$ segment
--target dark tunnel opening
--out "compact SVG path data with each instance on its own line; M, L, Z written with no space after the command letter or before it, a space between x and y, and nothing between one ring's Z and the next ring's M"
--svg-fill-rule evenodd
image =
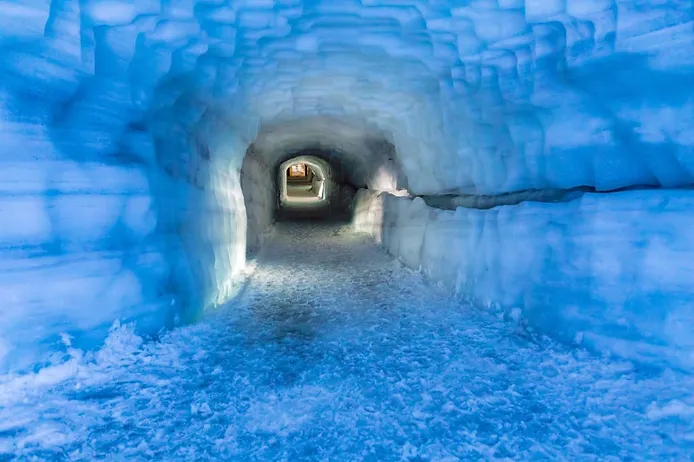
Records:
M274 221L329 221L348 222L352 220L353 202L358 188L350 179L349 167L340 162L340 154L328 149L313 148L292 152L279 159L274 169L276 200Z

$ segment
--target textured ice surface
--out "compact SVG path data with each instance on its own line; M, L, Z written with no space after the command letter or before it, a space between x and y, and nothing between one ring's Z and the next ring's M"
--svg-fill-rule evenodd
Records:
M692 379L669 372L654 375L629 363L604 359L527 333L514 318L456 303L381 251L367 237L336 226L313 227L283 225L261 252L256 270L238 303L196 324L174 330L157 342L144 342L127 326L114 326L104 347L93 355L67 348L65 358L33 375L0 378L0 457L76 460L125 458L129 460L492 460L687 460L694 455Z
M570 202L554 203L525 203L485 210L459 208L455 211L435 209L427 206L421 198L397 197L389 194L360 190L355 207L355 229L372 234L390 253L412 268L420 269L438 284L464 298L472 299L482 306L502 306L508 311L516 310L532 327L562 340L646 363L692 369L694 365L692 278L694 271L694 240L690 237L694 224L694 194L690 191L633 191L608 194L587 194Z
M197 317L206 309L223 304L236 293L248 243L247 232L261 233L270 201L242 197L240 173L249 145L257 140L260 164L271 166L291 149L332 147L349 168L355 185L381 189L404 187L414 194L456 193L493 194L527 189L583 186L610 189L636 185L691 186L694 173L694 104L690 83L694 75L694 12L690 0L482 0L451 2L440 0L246 0L240 1L146 0L0 0L0 346L0 369L29 366L38 354L59 345L60 333L69 332L78 346L99 343L114 319L137 320L144 333ZM247 191L262 191L267 184L255 175ZM653 300L654 314L669 316L658 299Z
M175 129L190 128L212 112L222 114L231 131L248 145L261 124L300 121L310 125L323 116L334 116L348 126L383 132L394 142L414 193L462 189L488 193L534 188L592 185L605 190L636 184L684 185L692 183L692 97L687 84L694 74L693 12L689 1L540 0L447 2L441 1L283 1L197 2L35 0L21 3L3 1L2 35L3 61L3 131L12 146L20 146L25 126L36 132L31 141L71 155L107 156L117 150L151 162L149 147L139 143L132 122L153 117L171 144L182 146ZM336 143L326 130L291 130L305 143ZM157 155L185 170L192 159L167 151ZM346 146L359 144L358 137L339 135Z

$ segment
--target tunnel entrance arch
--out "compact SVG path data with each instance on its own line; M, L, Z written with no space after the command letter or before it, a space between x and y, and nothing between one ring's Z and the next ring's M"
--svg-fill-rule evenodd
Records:
M306 155L301 155L287 160L281 163L277 172L277 181L279 193L278 202L280 207L285 207L289 205L298 205L319 207L328 206L332 192L332 184L331 168L330 164L326 161L317 157ZM308 194L300 194L303 189L303 185L300 186L292 183L301 183L297 181L292 182L289 170L295 165L302 165L307 168L307 172L312 174L308 180Z
M302 151L286 155L282 161L278 163L275 173L277 194L275 220L280 221L308 218L312 219L349 218L349 206L356 190L334 155L319 149ZM300 181L292 180L288 173L291 167L302 163L312 175L310 181L306 179Z
M282 205L286 200L286 168L299 157L306 156L318 159L305 164L316 176L316 184L307 189L320 192L320 200L313 200L312 206L323 218L341 216L348 220L351 216L351 206L357 190L391 191L407 187L407 180L391 133L383 130L366 121L354 117L321 115L291 118L274 118L261 122L250 144L246 144L240 174L247 219L247 231L246 254L251 257L260 248L273 222L291 218L282 217Z

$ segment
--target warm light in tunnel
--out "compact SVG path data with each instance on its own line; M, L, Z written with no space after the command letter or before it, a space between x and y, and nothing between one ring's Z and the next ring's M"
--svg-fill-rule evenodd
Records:
M279 168L280 201L283 207L301 205L327 205L329 193L326 184L330 179L330 169L328 164L321 159L310 156L299 156L284 162Z
M302 163L298 163L298 164L291 165L289 169L289 176L292 177L306 177L307 175L307 171L306 164Z

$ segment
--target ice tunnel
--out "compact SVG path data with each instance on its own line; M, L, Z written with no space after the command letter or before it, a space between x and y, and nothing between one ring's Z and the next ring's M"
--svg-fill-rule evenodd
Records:
M332 152L360 192L356 222L382 240L389 251L464 297L521 311L530 322L566 338L648 360L673 362L686 368L694 364L692 334L691 193L694 172L692 7L687 1L583 1L357 2L351 1L117 2L53 0L2 3L2 96L0 100L2 144L2 361L6 368L36 359L29 351L55 341L59 332L100 333L117 318L135 320L146 330L197 317L204 309L229 301L244 265L246 246L253 247L273 219L275 199L272 170L287 155L311 148ZM575 190L569 200L552 200Z
M408 267L421 273L448 297L486 312L498 310L530 331L586 351L689 374L694 367L694 10L687 0L0 0L0 373L30 374L63 360L68 351L97 351L117 325L127 325L144 338L159 337L177 326L190 325L236 300L249 276L249 261L262 249L287 198L287 169L296 164L308 165L306 187L320 203L338 204L350 213L352 230L365 234Z

